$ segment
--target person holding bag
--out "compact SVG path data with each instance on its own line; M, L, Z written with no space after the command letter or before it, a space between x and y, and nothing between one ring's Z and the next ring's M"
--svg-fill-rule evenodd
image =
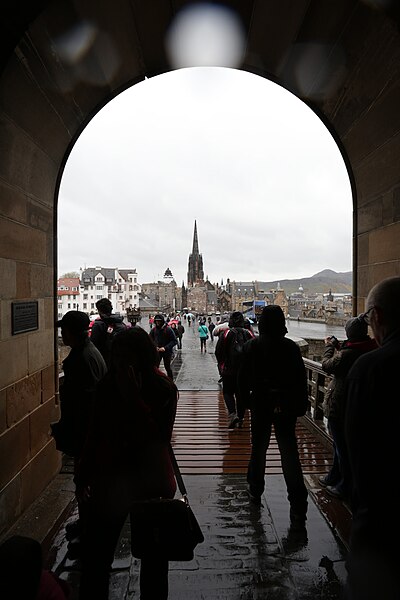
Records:
M98 386L94 415L76 478L80 494L88 506L87 526L82 539L82 566L79 599L108 600L109 575L120 533L127 518L141 502L155 498L174 498L176 485L170 451L170 443L176 411L178 394L175 384L157 368L158 358L156 347L146 332L137 326L116 335L112 345L110 370ZM168 560L155 550L153 554L142 558L140 572L140 600L166 600L168 596Z

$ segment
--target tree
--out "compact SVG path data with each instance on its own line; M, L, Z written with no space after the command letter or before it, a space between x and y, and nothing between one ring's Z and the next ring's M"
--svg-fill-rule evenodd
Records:
M80 278L80 274L78 272L72 271L70 272L64 273L64 274L59 277L61 278Z

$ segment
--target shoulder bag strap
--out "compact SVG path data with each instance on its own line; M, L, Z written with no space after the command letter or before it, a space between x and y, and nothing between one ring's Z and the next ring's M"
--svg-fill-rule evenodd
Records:
M169 444L169 452L174 471L174 472L178 487L182 495L186 498L187 496L187 492L177 461L171 444Z

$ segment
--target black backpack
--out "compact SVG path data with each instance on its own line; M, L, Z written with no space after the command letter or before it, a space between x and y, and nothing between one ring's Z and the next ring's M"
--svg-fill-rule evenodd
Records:
M127 326L122 322L118 323L110 323L109 324L105 323L105 327L106 335L104 344L103 349L103 356L108 366L110 359L111 349L114 337L121 332L126 330Z
M243 358L243 346L252 336L249 330L241 327L235 327L226 330L224 334L224 340L227 345L227 353L225 363L225 369L236 372L238 370ZM230 339L227 339L228 335Z

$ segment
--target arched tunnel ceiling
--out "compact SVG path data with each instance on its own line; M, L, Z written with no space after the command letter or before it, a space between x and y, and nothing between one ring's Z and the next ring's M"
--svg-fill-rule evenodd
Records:
M370 63L374 53L384 55L387 42L398 33L400 7L398 2L378 0L228 0L220 3L231 8L240 18L246 37L245 50L241 68L277 81L326 117L340 137L346 134L355 112L361 114L367 110L379 86L379 72L374 73L374 84L365 84L363 97L348 98L357 78L364 77L363 64L364 59ZM183 0L118 0L111 3L107 0L59 0L51 2L43 0L21 0L13 2L7 9L2 8L1 31L1 65L3 69L18 42L22 53L34 54L39 61L50 64L48 74L63 88L75 85L75 90L70 89L83 120L116 93L131 83L171 70L165 48L165 35L178 12L191 2ZM94 24L97 31L96 38L90 51L79 65L65 65L60 56L54 57L58 39L84 21ZM82 79L72 81L71 72L79 68ZM83 82L85 69L90 81Z

